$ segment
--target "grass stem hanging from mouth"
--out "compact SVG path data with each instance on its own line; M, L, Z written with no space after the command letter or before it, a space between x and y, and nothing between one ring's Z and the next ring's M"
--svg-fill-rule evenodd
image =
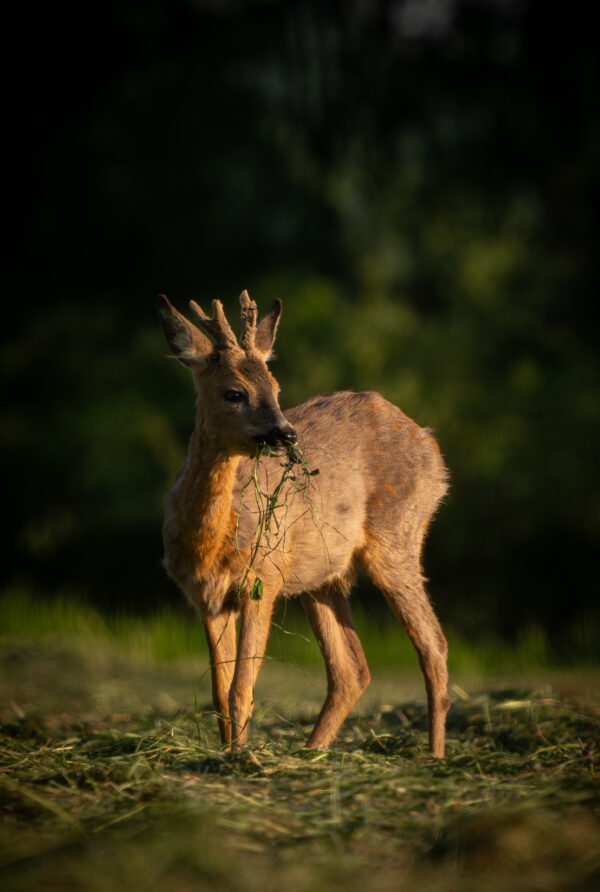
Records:
M258 478L258 471L261 458L265 456L285 458L264 443L258 445L254 459L251 476L242 486L234 533L236 550L244 566L244 571L238 586L238 596L243 591L251 572L257 574L250 587L250 597L254 600L261 600L263 596L263 581L256 572L256 563L261 547L270 549L270 535L273 523L276 534L281 526L276 515L276 510L285 506L289 496L298 493L305 494L312 478L320 473L318 469L310 470L303 454L302 448L297 444L289 444L286 448L286 461L281 464L282 472L277 484L269 494L261 490ZM249 487L253 487L258 514L258 518L254 533L248 561L243 557L239 542L239 524L246 491ZM288 483L293 485L284 493Z

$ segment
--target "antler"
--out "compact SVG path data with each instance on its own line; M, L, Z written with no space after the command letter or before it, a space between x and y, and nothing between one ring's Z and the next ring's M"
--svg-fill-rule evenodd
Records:
M212 319L206 315L201 308L195 301L191 300L189 305L198 318L202 326L214 340L218 348L223 349L239 349L237 340L225 316L221 302L217 300L212 300L213 314Z
M255 343L257 320L257 305L249 296L247 290L244 290L240 296L241 312L241 317L242 323L239 344L244 351L250 351L254 348Z
M190 300L190 307L198 318L203 328L213 339L218 349L251 351L255 349L256 342L258 313L255 301L251 300L245 289L240 296L241 312L241 329L239 344L225 316L221 302L217 300L212 301L213 311L213 318L208 317L194 300Z

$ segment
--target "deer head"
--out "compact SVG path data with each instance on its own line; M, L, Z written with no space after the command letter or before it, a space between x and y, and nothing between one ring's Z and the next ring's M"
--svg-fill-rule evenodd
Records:
M175 309L164 295L159 296L158 308L165 336L174 357L191 371L198 397L198 421L218 451L230 455L254 455L261 446L281 455L297 440L297 434L284 417L279 406L279 386L266 364L271 354L281 311L281 302L277 299L267 314L258 322L256 305L245 290L240 297L242 326L238 341L226 318L220 301L213 300L213 318L208 317L193 300L190 305L202 328L191 323Z

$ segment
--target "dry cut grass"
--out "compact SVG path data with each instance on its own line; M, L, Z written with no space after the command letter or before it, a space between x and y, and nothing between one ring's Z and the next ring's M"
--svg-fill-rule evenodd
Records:
M287 670L276 664L265 667L248 751L234 761L220 750L208 701L208 684L195 685L196 672L188 666L132 662L113 649L17 639L5 641L0 652L0 799L2 806L0 849L3 890L182 890L346 889L541 890L594 889L600 886L600 804L598 794L600 711L597 698L579 684L482 690L472 695L456 685L449 720L448 758L440 763L426 751L426 717L418 679L410 679L408 688L375 686L361 711L347 722L333 749L319 753L303 747L322 693L309 674L284 678Z

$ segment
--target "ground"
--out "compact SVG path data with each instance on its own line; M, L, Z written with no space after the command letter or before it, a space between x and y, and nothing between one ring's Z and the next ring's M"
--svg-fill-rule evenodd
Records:
M128 656L121 646L95 645L80 639L32 640L4 638L0 652L1 784L0 852L3 890L198 890L343 889L498 890L589 890L600 887L600 802L598 791L600 716L597 675L541 672L522 678L453 680L447 759L435 761L426 750L426 717L421 679L415 672L379 670L367 695L330 750L316 753L303 746L322 699L325 673L310 664L301 670L272 660L261 673L249 750L234 761L220 750L209 702L209 681L194 659L167 662Z

